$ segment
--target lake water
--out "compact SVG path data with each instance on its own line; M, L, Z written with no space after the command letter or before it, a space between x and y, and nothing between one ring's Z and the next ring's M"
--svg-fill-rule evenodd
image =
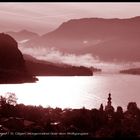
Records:
M125 111L128 102L133 101L137 103L138 107L140 107L140 76L136 75L120 74L116 74L118 73L112 74L105 73L103 74L97 74L93 76L81 76L63 77L59 76L39 77L39 81L35 83L13 84L6 84L8 85L2 84L0 86L0 94L3 95L7 92L11 92L15 93L18 99L18 103L23 103L27 105L43 105L41 106L46 107L50 106L54 108L56 107L67 108L78 108L85 107L90 109L93 108L99 108L101 103L105 106L107 102L108 94L110 91L112 95L112 104L116 110L117 105L118 106L122 106Z

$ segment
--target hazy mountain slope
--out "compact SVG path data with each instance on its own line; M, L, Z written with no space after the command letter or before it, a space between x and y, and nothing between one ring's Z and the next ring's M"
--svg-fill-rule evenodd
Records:
M10 31L6 33L10 35L18 41L20 41L29 40L40 36L36 33L32 32L31 32L27 30L22 30L18 32L16 32Z
M53 31L44 35L37 39L33 39L27 42L25 46L36 47L53 47L64 52L71 53L80 54L91 53L94 55L98 55L100 59L112 61L112 59L122 60L129 61L140 61L140 56L138 52L140 51L140 45L139 47L140 41L139 37L140 35L140 27L139 29L140 21L140 17L133 17L135 18L123 19L112 19L94 18L74 19L63 23L60 27Z

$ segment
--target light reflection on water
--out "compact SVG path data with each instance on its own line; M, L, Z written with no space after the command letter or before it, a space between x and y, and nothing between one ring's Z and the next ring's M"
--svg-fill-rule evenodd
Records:
M83 76L61 77L57 76L43 77L38 77L39 81L36 83L15 84L1 85L0 86L0 92L2 95L7 92L14 92L16 95L18 99L18 103L23 103L27 105L31 104L34 105L41 105L45 107L49 106L53 107L70 108L80 108L84 106L85 107L90 109L93 108L99 108L101 103L105 106L107 101L108 93L111 92L112 94L112 104L116 109L116 106L120 105L121 106L125 109L129 101L136 101L139 107L140 107L140 93L139 95L140 89L140 85L139 87L140 80L140 76L133 75L115 74L96 74L98 75L91 76L81 77Z

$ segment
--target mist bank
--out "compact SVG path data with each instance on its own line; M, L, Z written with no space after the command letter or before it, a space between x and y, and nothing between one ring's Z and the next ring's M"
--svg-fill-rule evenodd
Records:
M103 70L102 71L102 72L113 73L119 73L120 70L125 69L135 68L140 67L140 62L122 61L115 61L117 60L111 61L104 61L100 60L97 56L93 56L93 55L89 53L80 55L78 55L71 53L62 53L61 51L57 50L54 48L44 48L40 47L36 48L30 48L32 47L27 48L20 46L19 49L25 54L32 54L33 57L38 59L39 60L48 62L57 64L58 65L63 65L80 66L88 67L88 68L92 67Z

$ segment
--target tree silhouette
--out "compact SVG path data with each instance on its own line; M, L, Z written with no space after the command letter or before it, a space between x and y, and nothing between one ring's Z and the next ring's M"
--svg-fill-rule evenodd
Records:
M16 93L7 92L5 96L6 100L6 103L10 105L14 105L14 107L17 103L17 98L15 94Z

